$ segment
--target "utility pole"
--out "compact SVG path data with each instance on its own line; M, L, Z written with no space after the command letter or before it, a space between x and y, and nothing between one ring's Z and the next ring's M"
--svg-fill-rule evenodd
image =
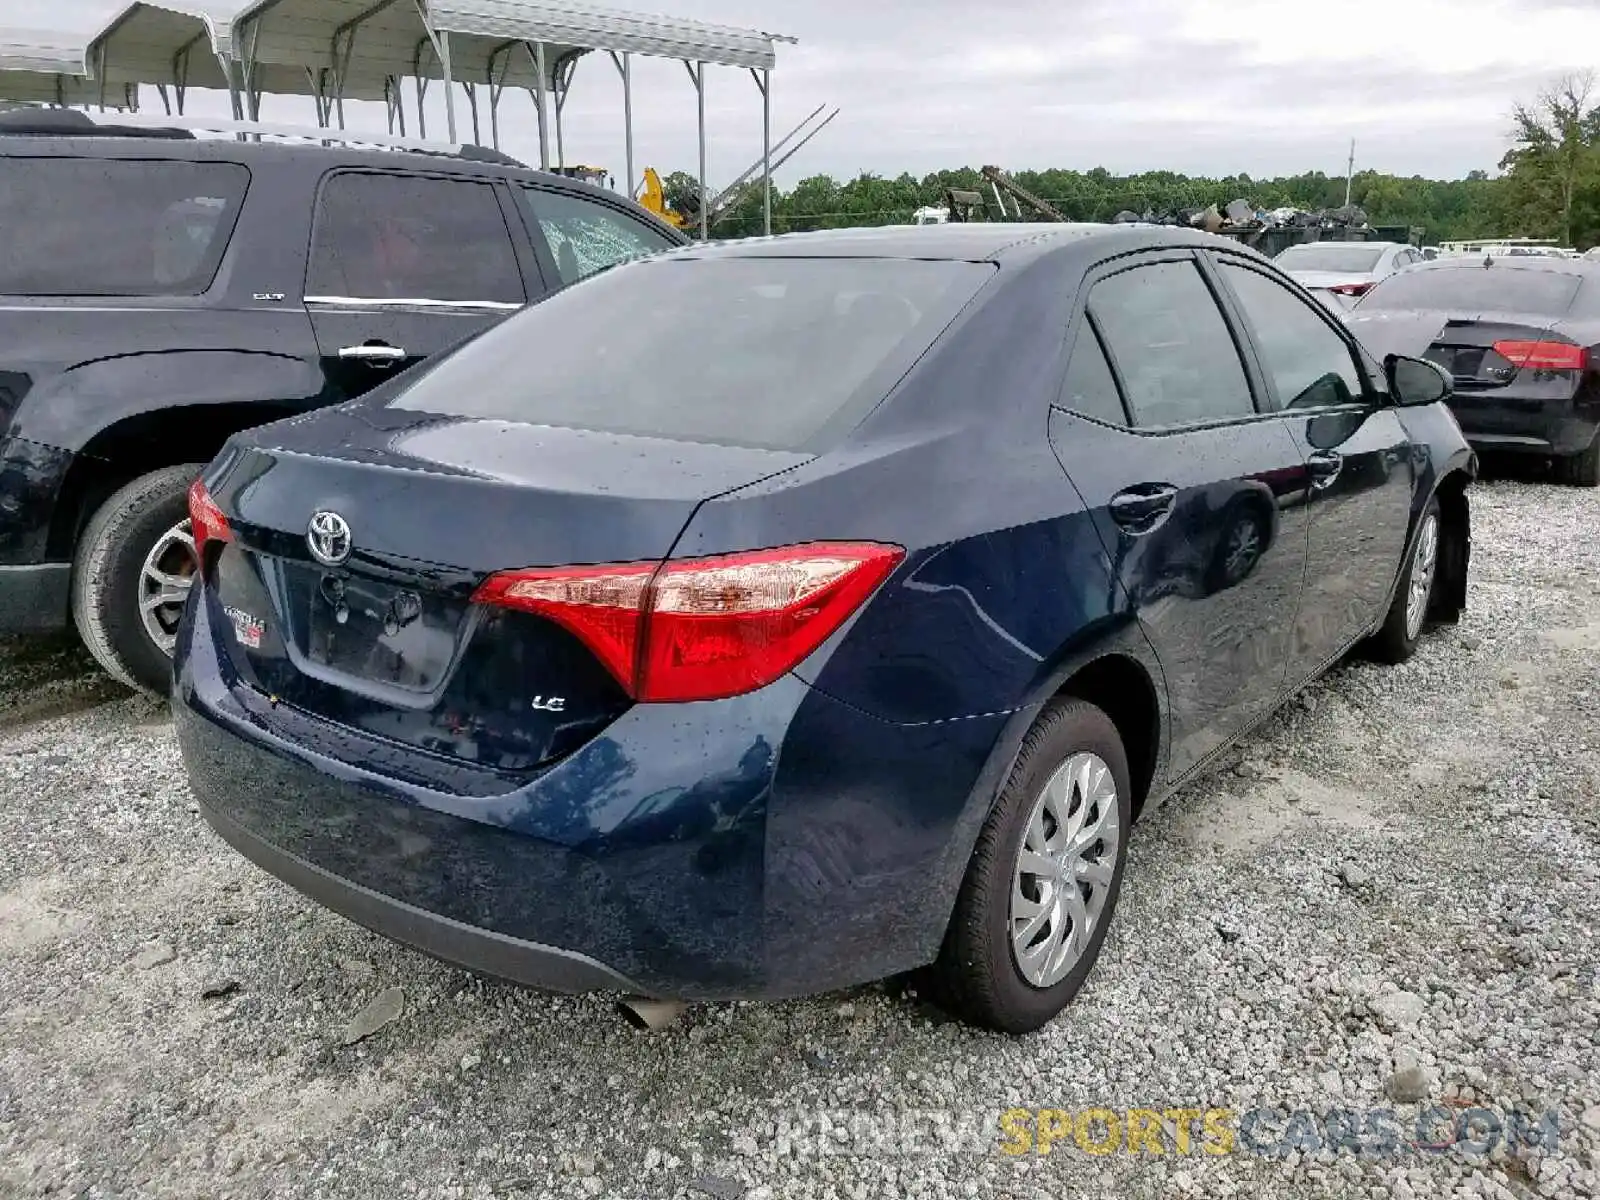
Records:
M1355 140L1351 139L1350 152L1347 168L1347 183L1345 197L1345 207L1349 207L1352 199L1353 178L1355 155Z

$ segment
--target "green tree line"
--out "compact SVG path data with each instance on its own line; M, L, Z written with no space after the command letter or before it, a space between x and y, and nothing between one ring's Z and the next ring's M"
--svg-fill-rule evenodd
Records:
M1420 227L1427 241L1508 236L1552 238L1581 249L1600 243L1600 104L1592 75L1566 77L1511 113L1510 148L1496 176L1478 169L1457 180L1439 180L1362 170L1351 181L1350 198L1375 224ZM1240 175L1211 178L1161 171L1118 176L1100 168L1013 171L1015 182L1074 220L1109 221L1122 211L1164 213L1245 199L1262 209L1294 207L1316 211L1336 208L1345 203L1346 179L1319 171L1262 180ZM942 205L948 187L993 194L975 166L916 176L905 174L891 178L868 172L843 182L826 175L811 176L772 196L775 233L907 222L919 207ZM713 236L736 237L760 234L763 225L760 187L749 187L717 223ZM696 180L680 171L664 181L669 202L682 213L694 210ZM1024 206L1024 220L1044 219Z

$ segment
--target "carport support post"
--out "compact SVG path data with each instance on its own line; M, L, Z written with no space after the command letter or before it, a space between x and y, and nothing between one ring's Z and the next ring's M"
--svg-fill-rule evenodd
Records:
M704 62L684 63L697 90L697 115L699 182L700 233L702 242L709 240L709 208L707 186L707 159L704 72Z
M97 48L95 70L98 77L98 104L99 110L102 114L105 110L106 88L106 48L103 40Z
M610 51L610 55L622 78L624 95L626 166L628 193L630 197L635 197L636 191L634 159L633 117L631 83L631 52L623 52L620 56L614 51Z
M530 48L535 68L536 78L535 96L538 115L541 169L549 171L550 162L546 97L548 79L545 46L542 41L531 44Z
M420 138L427 139L425 100L428 81L424 74L424 58L426 51L432 46L431 39L425 38L418 41L414 53L414 72L417 106L417 118Z
M218 52L216 58L226 81L230 99L230 105L234 120L243 120L243 112L238 84L234 67L234 60Z
M447 134L449 143L457 144L457 133L456 114L449 39L449 32L442 31L437 34L437 51L440 61L445 91Z
M764 236L770 237L772 233L771 97L770 70L764 69L759 74L753 70L751 72L762 95L763 103L763 206Z

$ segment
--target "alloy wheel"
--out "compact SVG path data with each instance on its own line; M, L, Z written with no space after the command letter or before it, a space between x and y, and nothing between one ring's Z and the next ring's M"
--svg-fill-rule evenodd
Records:
M139 583L140 616L146 633L161 651L170 656L175 648L177 627L198 567L198 563L189 520L184 520L166 531L157 540L142 565Z
M1225 561L1228 579L1236 583L1246 577L1253 568L1261 553L1261 538L1257 521L1248 517L1235 524L1230 531Z
M1121 831L1116 784L1109 766L1094 753L1080 752L1071 756L1050 778L1033 805L1017 855L1009 914L1012 954L1019 972L1030 985L1043 989L1059 983L1082 957L1105 909L1114 877Z
M1426 615L1436 567L1438 543L1438 519L1436 514L1430 512L1426 516L1419 532L1410 577L1406 611L1406 637L1414 639L1419 635Z

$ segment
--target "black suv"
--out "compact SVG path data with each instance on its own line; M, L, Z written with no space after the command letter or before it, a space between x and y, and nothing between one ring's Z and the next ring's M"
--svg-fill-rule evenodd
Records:
M566 284L619 261L681 244L686 237L622 197L479 148L376 149L308 142L202 138L189 131L99 125L83 114L0 113L0 457L0 633L44 631L75 623L88 648L110 673L129 684L166 691L174 636L193 570L185 493L200 469L235 431L350 399Z

